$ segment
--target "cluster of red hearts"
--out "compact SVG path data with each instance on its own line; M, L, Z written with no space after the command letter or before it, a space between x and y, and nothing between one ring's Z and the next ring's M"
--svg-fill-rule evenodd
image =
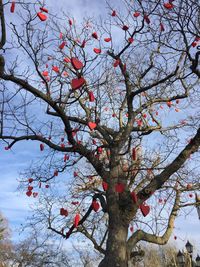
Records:
M33 196L35 199L38 195L38 192L33 192L34 187L30 184L32 184L34 180L33 178L29 178L28 180L29 186L28 184L26 195L29 197ZM39 183L39 188L43 187L42 186L42 184L40 181ZM46 183L45 188L47 188L48 190L49 186L48 183L47 185Z

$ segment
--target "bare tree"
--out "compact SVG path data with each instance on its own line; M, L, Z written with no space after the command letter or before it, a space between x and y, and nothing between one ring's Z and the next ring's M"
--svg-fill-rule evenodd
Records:
M35 216L40 223L46 219L47 227L64 238L69 238L78 231L92 242L95 249L104 255L100 267L114 266L127 267L132 256L136 257L135 249L140 241L144 241L161 245L166 244L172 234L176 217L189 208L199 204L195 202L194 194L200 188L199 179L199 151L200 140L199 117L199 94L198 85L200 74L198 66L199 57L198 44L200 39L199 26L199 2L191 0L170 1L120 1L120 10L116 10L108 3L108 17L104 20L84 19L82 25L77 25L74 19L65 14L59 15L39 2L32 1L4 2L0 0L1 36L0 76L1 80L1 124L0 139L6 143L6 150L13 149L14 145L24 141L38 141L42 158L25 171L21 181L28 187L26 194L37 198L39 192L42 201ZM10 12L8 19L12 16L16 16L17 20L5 26L4 10L9 4ZM42 196L45 187L56 191L57 201L52 200L52 193ZM65 172L72 176L66 184ZM7 29L9 37L5 38ZM61 185L61 179L65 185Z

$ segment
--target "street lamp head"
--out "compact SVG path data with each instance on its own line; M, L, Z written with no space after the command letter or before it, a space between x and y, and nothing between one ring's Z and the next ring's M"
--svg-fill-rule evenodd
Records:
M199 267L200 267L200 256L198 255L197 254L196 261L196 266Z
M191 254L193 253L193 246L188 240L185 246L188 253Z
M185 263L185 258L183 253L179 250L178 254L177 255L177 260L178 264L182 264Z

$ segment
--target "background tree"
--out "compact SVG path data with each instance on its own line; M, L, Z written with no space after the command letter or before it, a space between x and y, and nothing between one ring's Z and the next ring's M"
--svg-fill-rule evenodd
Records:
M1 99L1 140L7 144L5 149L9 150L19 143L27 140L38 141L41 158L23 173L22 182L27 188L26 196L41 197L39 207L34 218L39 224L45 219L48 228L64 238L70 238L76 232L83 234L93 243L95 249L105 255L99 267L112 266L127 267L135 248L140 240L161 245L166 244L172 234L175 220L181 208L195 205L194 193L199 189L199 147L200 143L198 82L200 73L198 68L199 52L197 48L200 39L199 28L199 2L190 0L178 1L119 1L121 8L115 9L108 4L108 18L93 23L94 19L84 19L82 24L78 25L74 19L66 14L56 14L39 1L4 3L0 0L1 34L0 48L3 52L0 57ZM16 19L5 28L4 10L9 8L11 12L7 18ZM66 176L60 174L67 173L73 177L66 181ZM6 29L13 36L6 39ZM46 187L50 193L42 193Z

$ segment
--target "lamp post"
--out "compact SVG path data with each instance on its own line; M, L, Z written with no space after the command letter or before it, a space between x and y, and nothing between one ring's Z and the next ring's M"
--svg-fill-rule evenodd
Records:
M194 265L192 259L193 250L193 246L188 240L185 246L187 251L190 256L191 262L191 267L195 266Z
M198 255L197 254L196 261L196 267L200 267L200 256Z
M178 254L177 255L177 262L179 266L180 267L184 267L185 263L185 257L183 253L179 250Z

